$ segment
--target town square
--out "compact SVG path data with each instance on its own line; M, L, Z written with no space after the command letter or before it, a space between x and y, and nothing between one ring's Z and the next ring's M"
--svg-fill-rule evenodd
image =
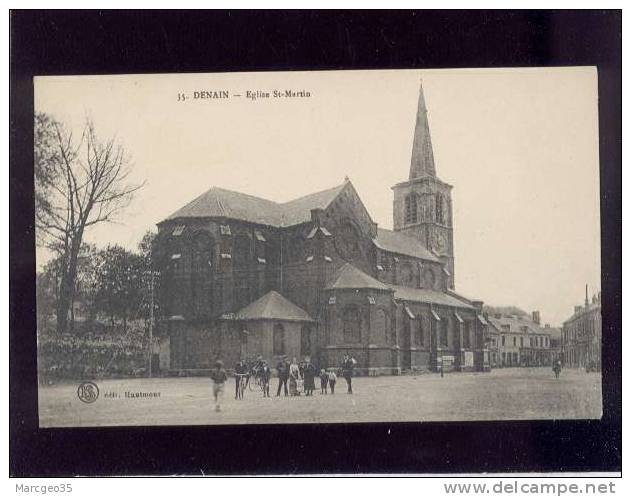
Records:
M313 396L276 397L277 379L271 378L271 398L263 397L261 391L246 391L243 400L234 400L234 379L227 382L221 412L215 412L211 380L206 377L98 380L99 398L92 403L84 403L77 396L78 381L39 388L39 413L41 425L45 427L80 426L246 424L396 422L476 421L542 419L540 420L601 418L601 374L567 369L556 380L551 368L505 368L486 373L468 373L430 374L403 376L359 377L353 379L353 395L347 394L344 382L340 381L334 395L321 395L318 387ZM126 398L124 393L158 393L160 397ZM108 392L118 394L119 398L103 398Z

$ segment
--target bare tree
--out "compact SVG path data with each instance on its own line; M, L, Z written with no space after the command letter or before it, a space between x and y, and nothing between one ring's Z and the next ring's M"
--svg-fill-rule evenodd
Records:
M35 147L36 223L38 242L44 244L59 254L61 265L61 271L56 309L57 319L57 332L62 333L68 329L68 314L75 294L77 271L77 261L86 230L97 224L113 221L131 201L135 192L145 184L129 183L130 161L122 146L113 138L102 141L98 138L93 122L88 117L78 140L58 122L44 114L37 114L35 120Z

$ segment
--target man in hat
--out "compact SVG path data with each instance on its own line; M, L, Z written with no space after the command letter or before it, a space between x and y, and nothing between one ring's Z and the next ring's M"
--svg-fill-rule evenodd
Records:
M248 372L247 367L244 360L240 359L235 366L235 399L243 399L243 391L242 389L244 385L242 382L243 377L247 376Z
M345 379L347 383L347 394L353 394L352 385L352 380L354 367L356 362L354 358L348 354L344 354L341 370L342 370L342 374Z
M215 368L211 370L210 376L213 381L213 395L215 403L215 409L217 412L221 411L221 402L223 395L225 382L227 381L227 374L223 366L223 361L217 360L215 363Z
M278 387L276 397L280 396L281 391L281 387L284 387L284 395L287 396L288 394L288 388L287 383L289 376L289 365L286 356L283 356L277 365L278 379Z

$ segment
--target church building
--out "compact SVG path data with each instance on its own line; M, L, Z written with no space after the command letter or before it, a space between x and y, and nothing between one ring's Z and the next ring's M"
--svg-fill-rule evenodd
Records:
M282 203L214 187L159 223L153 258L160 274L160 326L170 339L170 370L187 371L208 368L220 357L230 369L238 359L261 355L274 365L281 356L301 358L307 356L319 367L339 367L345 352L356 357L358 374L399 374L407 370L483 371L489 368L489 356L485 339L488 324L482 315L482 302L465 299L454 291L455 270L451 186L437 177L425 103L421 86L408 180L393 185L393 230L381 228L374 222L350 180L332 188Z

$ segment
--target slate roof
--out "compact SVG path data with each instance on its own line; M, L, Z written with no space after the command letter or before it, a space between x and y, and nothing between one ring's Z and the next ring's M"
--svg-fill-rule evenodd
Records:
M236 312L234 316L234 320L276 320L289 321L312 322L313 320L308 313L275 291L270 291L265 295Z
M474 309L474 307L455 295L428 289L413 288L395 285L390 285L395 291L394 298L398 300L426 303L469 309Z
M420 241L403 233L381 228L377 229L377 236L372 242L379 248L386 251L414 257L436 262L440 260L431 252L422 245Z
M527 327L526 333L533 334L550 334L550 330L538 325L528 318L525 317L521 318L514 316L503 315L499 317L488 315L488 321L501 332L507 332L501 327L507 324L510 328L510 333L523 333L522 328L523 326Z
M350 263L346 263L336 272L326 289L372 289L386 291L394 291L394 298L400 300L425 303L431 303L439 305L469 309L475 309L472 305L466 302L465 298L459 296L454 293L447 293L433 290L413 288L394 285L388 285L381 282L360 270Z
M311 220L310 210L318 208L321 209L326 209L329 205L338 195L348 183L345 183L329 189L307 195L279 205L283 213L285 226L290 226L303 223Z
M360 270L351 264L346 262L334 275L326 289L371 289L388 291L392 290L388 286Z
M310 211L317 208L324 209L332 202L347 184L346 182L335 187L301 197L285 203L279 203L258 197L216 187L212 188L169 216L166 220L181 218L222 217L277 227L284 226L290 226L310 221L311 217Z
M435 177L436 173L430 131L427 116L427 108L425 103L422 84L420 86L416 123L413 144L409 180L428 175Z
M165 221L186 218L224 218L240 220L275 227L296 225L311 221L311 209L326 209L349 182L345 182L335 187L314 193L283 203L279 203L258 197L217 187L212 188L169 216ZM372 241L377 247L385 251L436 262L440 260L416 239L405 234L382 228L378 228L376 237Z

